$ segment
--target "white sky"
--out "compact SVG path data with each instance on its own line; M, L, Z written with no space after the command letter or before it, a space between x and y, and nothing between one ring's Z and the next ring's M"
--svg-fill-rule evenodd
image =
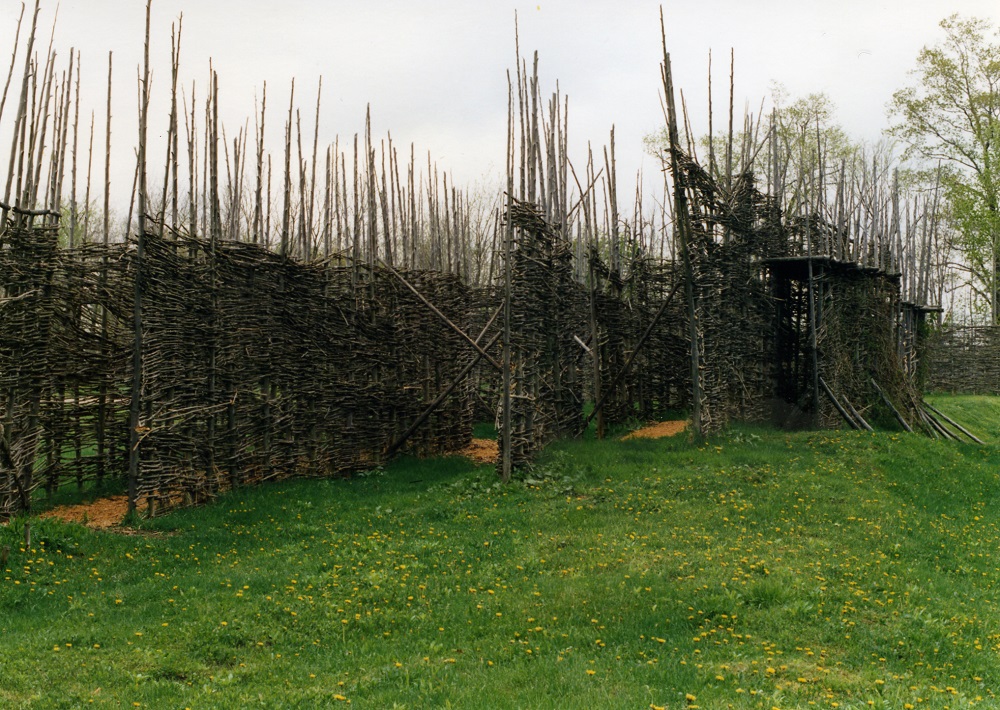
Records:
M231 140L247 118L253 131L254 103L264 79L268 85L268 148L279 156L291 77L295 76L297 102L310 149L317 79L324 76L320 144L364 131L365 106L370 102L375 136L389 130L400 147L415 141L419 155L428 153L463 186L498 175L504 160L508 68L514 67L514 12L518 12L522 55L538 49L544 90L554 90L556 81L569 97L571 154L580 165L588 139L600 148L615 123L620 191L629 195L636 171L645 163L648 181L657 180L652 159L643 156L641 137L662 125L659 91L660 34L658 2L578 0L519 2L385 0L154 0L152 28L153 76L152 136L164 134L168 121L170 23L184 11L181 84L199 83L199 107L203 106L209 57L219 74L221 117ZM713 50L716 124L721 127L728 97L729 48L736 54L736 106L740 116L747 101L755 112L773 80L783 83L792 97L823 90L835 101L840 122L854 138L877 139L886 124L885 107L894 90L906 84L920 47L940 40L939 20L951 13L983 17L1000 25L1000 4L994 0L664 0L667 40L674 67L675 85L685 93L696 132L705 132L707 55ZM54 41L63 67L71 46L82 51L81 152L85 146L91 108L97 112L95 148L103 145L107 51L114 51L113 194L117 203L131 186L136 129L136 77L141 58L145 2L141 0L62 0ZM9 57L20 1L0 0L0 53ZM19 56L10 96L0 124L0 156L7 153L23 56ZM55 0L43 0L37 48L44 52L56 6ZM159 184L163 149L152 147L150 184ZM104 168L99 158L94 163L95 180Z

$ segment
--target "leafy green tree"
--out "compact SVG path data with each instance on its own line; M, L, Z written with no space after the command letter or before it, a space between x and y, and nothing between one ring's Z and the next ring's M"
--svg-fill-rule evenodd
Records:
M923 48L917 56L916 84L897 91L889 107L890 120L894 122L889 132L907 145L907 156L942 163L942 179L949 205L948 214L970 277L970 286L988 303L992 323L1000 325L1000 174L1000 45L994 39L1000 37L989 21L952 15L939 23L945 32L945 40L936 46Z
M854 169L862 146L852 141L835 119L835 105L825 93L813 93L791 100L783 86L776 84L772 86L775 126L777 183L783 194L783 204L786 210L796 212L801 208L808 212L815 203L815 182L822 178L827 182L844 169Z

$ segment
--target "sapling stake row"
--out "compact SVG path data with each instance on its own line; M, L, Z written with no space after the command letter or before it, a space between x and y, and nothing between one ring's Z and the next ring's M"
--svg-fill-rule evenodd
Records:
M958 335L928 360L926 332L948 285L940 183L921 192L905 186L888 151L864 147L845 155L815 124L779 110L734 113L735 57L730 54L728 131L715 137L710 101L707 168L697 158L699 144L682 92L677 99L665 42L662 81L665 119L662 194L655 201L638 175L630 206L615 163L624 147L611 125L606 146L591 145L573 161L569 99L560 88L544 91L538 54L522 58L518 39L509 85L505 184L495 190L464 191L432 154L374 129L376 112L369 106L362 131L330 137L323 109L323 84L290 79L286 87L263 84L245 120L226 126L227 86L211 64L188 83L181 17L171 26L169 80L156 84L147 58L138 77L139 140L112 139L113 56L108 54L105 116L93 111L86 159L78 136L82 55L35 50L40 8L37 0L30 18L22 12L0 105L0 128L11 136L0 228L0 517L30 509L35 492L115 480L127 484L133 509L151 511L212 498L226 488L284 477L342 475L377 466L398 451L425 455L456 450L469 442L473 419L495 418L502 438L498 474L507 480L552 440L582 431L584 402L595 401L598 436L614 425L690 412L696 437L713 433L735 418L823 426L896 420L937 437L945 427L919 399L930 365L951 366L962 353ZM104 177L91 187L95 132L104 119ZM135 184L112 184L112 157L127 156ZM150 116L151 91L170 100L165 117ZM148 186L150 155L163 155L159 182ZM147 23L143 50L168 39ZM78 162L87 159L87 178L82 203L77 188ZM145 138L163 133L163 151L153 150ZM113 209L129 204L124 221Z

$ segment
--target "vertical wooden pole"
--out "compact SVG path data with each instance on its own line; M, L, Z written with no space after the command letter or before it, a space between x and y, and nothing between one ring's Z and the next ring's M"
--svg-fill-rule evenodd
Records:
M301 258L304 262L310 258L310 237L306 221L308 217L308 204L305 161L302 150L301 121L300 111L296 109L296 129L298 161L299 195L298 243L301 249Z
M57 55L51 51L46 64L45 79L42 89L42 100L38 106L38 113L33 124L32 139L29 145L29 156L28 167L29 181L25 186L23 204L29 208L34 208L37 203L42 169L45 141L48 125L49 107L53 93L54 75ZM32 167L35 175L31 177Z
M378 223L376 203L376 193L374 155L371 133L371 113L369 104L366 109L365 150L366 180L365 179L367 201L366 218L367 227L366 231L367 239L367 264L370 272L374 270L378 250L377 241L377 227Z
M139 126L138 171L138 227L134 279L133 323L134 335L133 360L133 375L131 391L129 427L130 439L128 485L128 512L133 515L136 510L140 464L140 419L142 386L143 342L142 297L143 287L142 276L146 222L146 144L149 96L149 49L151 0L147 0L144 49L143 77L141 87Z
M709 176L717 180L715 160L713 118L713 103L712 80L712 56L711 49L709 49L708 60L708 124Z
M189 236L193 238L197 235L197 198L198 194L197 177L197 140L196 117L196 94L194 82L192 84L190 116L186 115L186 133L188 148L188 173L189 181L188 198L189 202L188 209L188 226Z
M266 106L266 80L263 87L259 123L257 127L256 176L256 183L252 231L254 244L262 244L262 236L263 203L262 195L263 183L263 161Z
M281 256L289 256L289 247L291 208L291 148L292 120L294 100L294 77L291 86L288 117L286 124L284 178L284 194L280 251Z
M735 59L734 48L731 48L731 55L729 105L728 137L726 155L726 187L727 191L732 191L733 153L734 127L734 77Z
M219 190L218 148L219 138L218 103L218 86L217 73L213 71L210 90L212 107L209 148L207 158L210 163L211 226L208 257L210 280L210 319L209 326L210 332L207 393L209 402L215 407L218 387L217 361L218 355L218 304L216 264L216 252L222 229ZM216 415L214 411L208 415L207 426L207 459L206 472L209 490L214 491L217 480L215 451L216 445Z
M820 379L818 355L817 312L814 266L813 262L812 235L810 228L811 221L809 213L809 203L806 201L806 223L805 236L807 260L807 275L808 321L812 388L812 417L814 426L819 426Z
M308 220L307 227L309 234L309 242L310 258L315 250L314 220L316 182L316 173L318 153L318 140L320 115L322 84L322 76L320 76L318 84L315 117L313 151L312 149L312 157L310 189L308 212Z
M176 55L172 67L171 112L172 138L172 186L171 225L172 231L176 234L179 227L179 218L178 214L179 206L178 187L179 155L179 122L177 112L177 77L179 70L180 53L183 13L178 17L178 29L176 49Z
M75 50L71 48L68 72L64 81L63 91L64 90L59 128L56 133L57 141L56 163L51 169L55 176L53 184L51 203L50 209L60 213L62 205L62 194L65 175L65 166L68 143L70 109L72 102L71 90L73 81ZM74 120L74 127L78 121L78 112ZM71 239L73 226L71 223L70 237ZM71 207L71 222L73 221Z
M332 177L332 146L327 145L324 164L325 168L324 196L322 228L323 246L323 254L325 259L330 258L332 237L331 203L333 190L331 181Z
M393 242L394 225L390 213L390 198L387 193L386 170L385 160L386 156L386 146L384 140L381 145L381 153L382 159L380 179L381 185L379 192L379 197L381 209L383 237L384 260L389 266L393 266ZM391 159L390 161L390 172L391 170Z
M77 187L78 148L79 110L80 76L80 55L77 51L77 70L75 88L75 97L72 152L71 173L69 247L75 246L78 218Z
M610 157L606 147L604 153L607 181L607 193L610 207L609 218L609 236L611 241L610 250L611 268L616 273L620 273L621 266L620 261L620 247L619 214L618 208L615 151L615 133L614 126L612 126L610 136Z
M597 314L597 280L598 276L595 269L593 259L589 257L590 305L590 318L591 344L593 365L594 397L595 407L602 399L601 375L601 353ZM598 439L603 439L605 435L605 421L602 409L598 411L596 419L597 425L596 435ZM591 244L591 257L596 253L596 244Z
M91 212L90 202L93 156L93 146L95 122L95 113L93 110L90 125L87 172L84 201L83 228L82 226L81 242L87 243L89 236L89 223Z
M101 282L106 284L109 236L109 218L111 133L112 63L112 52L108 53L108 77L106 119L104 189L102 242L105 247L102 261ZM96 426L97 450L97 483L101 483L104 477L107 457L106 444L107 400L107 383L105 379L101 384L98 402L98 414ZM102 361L107 362L108 310L102 306L101 311L101 337Z
M32 53L36 32L40 0L36 0L30 33L28 38L20 98L13 132L13 136L9 159L9 165L4 197L4 204L9 205L16 158L23 154L18 148L20 136L24 134L32 64ZM4 207L0 213L0 227L6 226L9 211ZM12 66L15 59L12 58Z
M504 306L503 339L502 408L501 443L501 479L505 482L510 480L512 472L511 392L512 382L511 374L512 363L511 342L512 266L511 262L512 256L513 226L511 220L514 184L514 128L512 88L508 78L508 130L506 162L507 166L507 192L505 197L507 217L504 229Z
M670 60L666 47L665 32L662 9L661 10L661 32L664 58L662 70L663 85L668 109L668 133L670 142L671 170L674 182L675 226L679 240L684 266L685 287L688 307L691 382L692 392L692 429L696 438L700 439L703 434L702 390L700 380L700 353L694 279L689 230L689 214L686 194L678 159L680 149ZM729 154L727 160L732 158Z
M179 35L174 25L172 25L171 44L171 106L166 143L166 150L163 186L161 196L162 201L159 216L159 235L161 239L164 237L170 181L170 171L176 160L176 148L175 135L178 127L176 89L177 83L179 56ZM176 235L176 195L175 193L173 219L173 230ZM174 186L176 191L176 168Z
M17 23L13 45L12 55L7 78L4 87L2 95L0 98L0 119L2 119L3 112L7 97L9 88L16 62L17 50L19 46L19 42L20 32L25 10L25 5L22 1L21 10Z

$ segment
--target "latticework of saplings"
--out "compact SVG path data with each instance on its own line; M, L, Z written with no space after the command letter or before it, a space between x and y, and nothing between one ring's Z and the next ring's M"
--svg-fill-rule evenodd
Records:
M930 332L926 358L926 386L929 391L975 394L1000 394L1000 326L958 326L948 325Z
M691 158L679 152L677 186L684 190L689 207L689 246L700 374L702 432L716 431L733 418L747 420L773 418L783 425L838 425L841 416L831 401L820 393L821 382L863 415L893 407L911 422L919 420L917 380L918 318L906 319L900 292L901 276L885 269L898 265L890 249L880 249L875 259L883 267L864 267L832 257L848 240L841 230L818 215L784 216L775 201L756 190L749 172L736 177L730 190L717 183Z
M582 420L584 352L574 340L574 336L586 331L586 303L582 289L574 279L571 246L545 219L539 209L529 203L514 201L509 219L516 235L511 265L513 292L510 335L513 385L511 400L511 450L513 468L520 468L530 463L541 448L557 438L576 435Z
M300 475L338 475L379 465L389 447L457 377L470 356L462 339L384 269L322 263L302 264L256 245L147 233L141 271L143 287L143 382L139 431L141 457L136 497L153 509L206 499L234 485ZM0 515L27 509L34 490L122 477L126 469L132 322L129 318L136 250L126 244L57 250L53 227L10 227L3 234L0 316L0 383L3 387L3 444L0 459ZM472 420L464 384L401 447L419 455L456 450L469 442ZM404 275L454 323L469 325L468 290L456 275L424 271Z
M3 435L0 444L0 516L29 506L32 492L42 486L51 492L66 482L81 486L121 475L127 455L127 380L129 373L128 299L122 297L132 279L127 252L121 246L108 249L90 246L68 251L56 248L56 230L50 226L28 226L18 219L0 234L0 387L3 393L0 408Z
M690 389L689 372L682 366L688 351L684 327L683 303L677 298L654 324L654 319L680 275L674 263L659 261L638 252L627 264L627 273L623 278L601 259L596 250L592 250L590 273L595 280L596 315L601 382L610 385L617 381L617 386L603 391L605 402L602 408L605 424L620 425L636 421L649 421L685 410L690 406ZM592 379L588 377L585 392L594 400ZM646 341L639 342L651 325ZM622 373L627 363L629 369Z

